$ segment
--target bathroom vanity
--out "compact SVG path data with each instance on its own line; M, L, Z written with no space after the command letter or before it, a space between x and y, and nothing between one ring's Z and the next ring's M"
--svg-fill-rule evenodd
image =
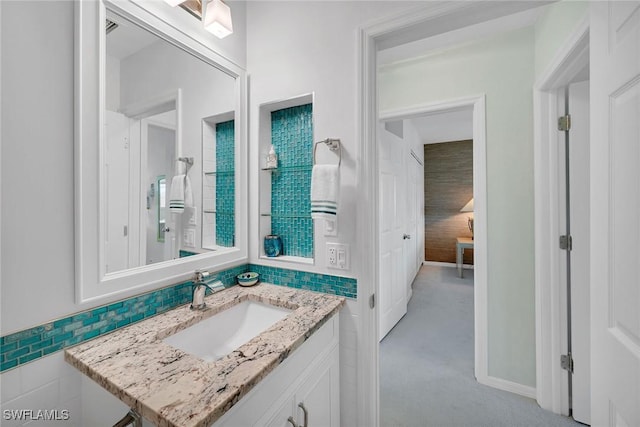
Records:
M339 310L346 301L341 297L267 284L251 287L235 286L207 297L205 310L192 310L186 305L66 350L64 355L67 361L155 425L166 426L276 426L301 427L311 425L338 426L340 421L339 406ZM190 339L198 344L215 343L221 340L234 349L229 352L197 346L189 346ZM225 330L237 330L244 344L235 347L234 341L207 334L225 335ZM252 329L260 322L267 322L265 328ZM181 343L174 340L180 333L186 336ZM257 315L246 314L257 309ZM247 335L265 329L251 337Z

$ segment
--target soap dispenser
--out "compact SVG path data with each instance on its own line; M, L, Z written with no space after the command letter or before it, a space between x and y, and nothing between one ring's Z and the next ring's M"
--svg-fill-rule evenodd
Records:
M277 167L277 156L273 145L271 145L269 152L266 158L266 168L269 169L276 169Z

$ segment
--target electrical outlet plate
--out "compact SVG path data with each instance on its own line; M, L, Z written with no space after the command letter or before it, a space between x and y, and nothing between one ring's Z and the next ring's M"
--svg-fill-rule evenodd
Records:
M345 244L335 243L326 243L327 253L327 266L330 268L345 270L348 270L350 267L350 260L349 245Z
M185 247L189 247L194 248L195 246L195 229L185 229L183 233L183 246Z

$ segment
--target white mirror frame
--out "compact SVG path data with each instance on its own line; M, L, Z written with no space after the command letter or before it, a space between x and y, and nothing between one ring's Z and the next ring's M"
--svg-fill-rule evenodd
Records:
M173 9L151 8L133 0L123 1L101 0L75 2L75 123L74 127L75 217L75 295L77 304L104 302L124 298L144 292L188 280L196 269L221 270L248 262L248 198L246 122L246 71L214 51L204 40L187 34L194 32L179 28L179 19L172 19L172 14L180 12ZM235 98L236 169L235 173L236 187L236 246L227 250L187 257L107 274L103 274L100 260L104 258L103 245L105 217L101 209L101 191L104 187L100 155L104 146L105 54L105 28L106 7L236 79Z

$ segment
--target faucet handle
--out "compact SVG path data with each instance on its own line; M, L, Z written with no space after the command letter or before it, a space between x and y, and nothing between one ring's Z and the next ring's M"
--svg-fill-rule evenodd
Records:
M204 278L208 277L210 274L210 272L206 270L197 270L195 271L194 280L196 282L202 282Z

